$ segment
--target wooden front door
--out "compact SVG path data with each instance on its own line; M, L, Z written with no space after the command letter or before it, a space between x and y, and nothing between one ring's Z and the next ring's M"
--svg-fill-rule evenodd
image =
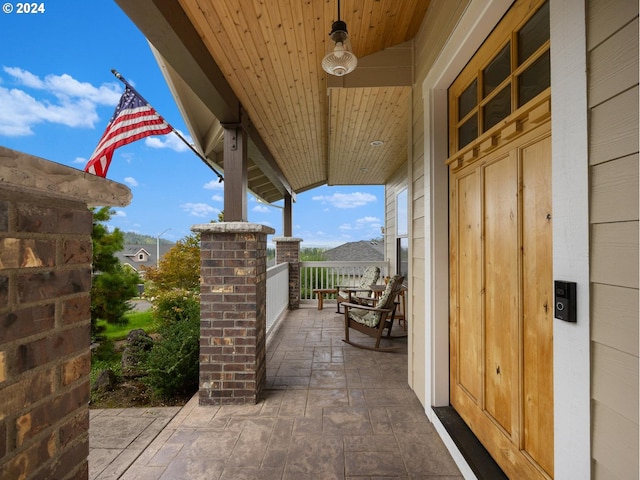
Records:
M552 344L553 310L552 253L550 88L548 81L548 39L535 39L533 47L524 45L532 23L539 30L540 23L548 22L548 2L517 1L450 88L450 255L450 402L511 480L553 478L553 357Z
M486 156L473 166L452 174L450 201L451 236L451 311L450 315L451 403L509 476L514 479L547 478L553 474L553 385L552 318L553 314L550 168L551 140L548 130L539 129L513 145Z

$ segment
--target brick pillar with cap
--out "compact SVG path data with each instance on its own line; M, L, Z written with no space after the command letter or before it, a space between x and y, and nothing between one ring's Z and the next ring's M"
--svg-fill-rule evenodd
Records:
M224 405L257 403L266 382L266 259L267 235L275 233L273 229L267 226L243 222L220 222L193 226L192 231L201 233L201 307L199 405Z
M289 309L295 309L299 308L300 302L300 248L301 238L289 237L278 237L273 239L276 246L276 264L285 263L289 263Z
M0 289L0 479L32 479L39 478L84 480L88 478L90 373L91 368L90 333L91 329L92 233L93 215L88 205L126 206L132 198L129 188L106 179L0 146Z

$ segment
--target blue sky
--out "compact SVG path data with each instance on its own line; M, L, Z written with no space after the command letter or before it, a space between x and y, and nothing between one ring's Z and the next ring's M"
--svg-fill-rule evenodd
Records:
M9 2L14 8L13 13L0 13L0 145L83 170L104 130L125 87L109 71L114 68L130 81L165 119L188 137L188 132L144 37L112 0L81 2L74 0L43 1L44 13L16 14L17 2ZM169 228L161 237L175 241L189 234L191 225L216 219L223 206L223 184L218 184L216 176L174 135L147 138L116 150L106 178L128 185L134 194L131 205L118 209L110 224L123 230L155 236ZM304 239L302 246L333 246L346 242L379 237L384 218L384 190L382 186L331 187L323 186L299 195L293 209L294 236ZM269 225L276 229L276 235L282 234L282 209L260 204L250 195L249 206L249 221Z

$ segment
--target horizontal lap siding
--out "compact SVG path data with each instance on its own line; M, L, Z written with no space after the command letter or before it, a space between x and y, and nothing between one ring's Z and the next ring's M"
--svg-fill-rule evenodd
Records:
M589 0L588 28L590 135L589 155L590 167L591 276L592 404L592 426L593 478L621 479L638 478L640 471L638 463L639 431L638 422L638 336L639 332L638 289L638 201L638 3L630 0Z
M432 2L418 34L414 40L415 56L415 74L412 98L412 142L410 160L410 209L409 213L411 254L409 311L411 316L410 323L411 329L409 370L410 384L423 405L428 406L430 401L425 398L425 339L428 317L425 301L425 277L431 273L425 271L425 260L428 254L425 242L425 196L427 187L425 183L425 141L424 100L422 96L422 83L468 4L469 0L448 0L444 2ZM439 205L434 208L448 209L448 205ZM445 162L445 158L435 160Z

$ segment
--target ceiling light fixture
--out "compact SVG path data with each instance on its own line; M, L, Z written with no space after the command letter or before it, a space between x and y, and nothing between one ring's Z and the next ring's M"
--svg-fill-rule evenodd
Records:
M343 76L353 71L357 65L357 58L352 52L350 40L348 35L346 23L340 20L340 0L337 0L338 12L338 20L333 22L331 31L329 35L334 43L334 47L326 54L322 61L322 67L327 73L337 76Z
M370 145L374 147L376 147L384 145L384 141L380 140L375 140L371 142L370 141Z

